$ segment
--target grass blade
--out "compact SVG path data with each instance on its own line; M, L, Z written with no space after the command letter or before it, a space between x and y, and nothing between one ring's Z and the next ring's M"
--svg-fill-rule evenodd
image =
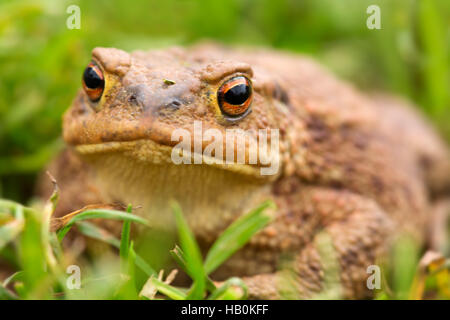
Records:
M180 268L187 274L192 278L194 276L189 273L189 270L187 266L183 251L181 249L177 244L173 250L170 250L170 253L172 257Z
M179 267L187 274L192 278L193 278L193 276L189 274L189 271L187 267L185 257L184 259L184 254L180 247L176 246L175 247L175 248L169 252ZM217 289L214 283L213 282L210 278L206 276L206 287L209 292L213 292Z
M209 251L205 261L204 268L206 274L209 274L215 270L226 260L239 249L245 245L254 234L266 226L271 221L271 216L265 213L264 211L269 208L275 208L273 201L266 201L254 210L238 219L225 230L214 243Z
M23 271L19 271L17 272L16 272L7 278L3 281L3 286L6 287L11 283L17 280L19 280L23 278Z
M177 203L172 202L171 206L174 213L179 235L181 247L184 253L183 255L185 259L187 272L192 278L194 282L187 299L199 299L203 298L205 287L206 276L204 271L201 253L197 243L185 219L182 214L181 209Z
M45 299L51 297L49 282L52 282L52 273L45 269L45 265L46 261L45 250L42 245L41 230L42 215L36 212L29 210L25 216L25 224L24 229L19 239L18 250L20 258L19 262L24 275L23 280L23 287L27 289L23 291L25 295L23 296L19 294L22 298L29 299ZM42 290L44 284L48 289Z
M24 207L21 205L10 201L0 200L0 209L9 212L5 214L5 220L9 221L0 226L0 251L11 241L15 239L23 230L24 226ZM11 220L12 216L15 218Z
M76 222L89 219L94 219L98 218L103 219L120 220L133 222L148 225L148 222L144 219L140 217L126 212L114 210L102 209L91 209L93 210L88 210L80 213L74 216L69 220L65 226L58 231L58 239L61 241L74 224Z
M24 225L23 221L17 220L12 220L12 221L0 227L0 250L5 246L11 241L15 239L20 233L23 229Z
M154 277L152 277L151 280L152 285L161 293L174 300L186 300L187 298L186 294L182 291L177 288L174 287L161 281Z
M127 266L128 262L128 257L130 245L130 241L131 223L130 221L124 221L123 224L120 246L119 250L119 254L121 262L121 269L122 273L126 273ZM130 204L127 208L127 213L131 213L132 207Z
M6 288L0 283L0 300L18 300L19 298L19 297L15 295L15 294Z
M222 286L221 286L211 294L208 300L239 300L246 299L248 291L246 286L244 282L239 278L234 277L225 281Z
M46 262L54 273L61 278L62 274L59 264L59 262L55 256L54 252L54 248L51 243L52 241L52 236L54 233L50 231L51 219L56 208L59 198L59 189L55 179L48 171L47 174L50 178L52 182L53 186L53 191L50 197L46 202L44 206L42 214L41 233L41 237L42 245L45 251Z

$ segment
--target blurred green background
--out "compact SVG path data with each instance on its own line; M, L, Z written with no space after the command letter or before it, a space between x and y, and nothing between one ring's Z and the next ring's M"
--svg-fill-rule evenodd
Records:
M20 201L29 201L36 175L63 145L60 135L62 114L69 105L80 85L82 71L90 59L90 51L96 46L110 46L128 50L188 44L203 39L212 39L226 43L266 46L310 54L339 75L366 90L385 90L409 97L425 111L450 142L449 48L450 36L450 1L446 0L267 0L195 1L191 0L127 1L52 1L0 0L0 196ZM81 8L81 30L70 30L66 28L67 6L75 4ZM370 30L366 27L367 7L373 3L381 8L381 30Z

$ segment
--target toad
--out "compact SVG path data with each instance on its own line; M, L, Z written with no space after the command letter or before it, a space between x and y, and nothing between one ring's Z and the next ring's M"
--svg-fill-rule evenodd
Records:
M396 235L406 232L419 241L425 241L432 219L433 206L450 184L450 165L447 147L417 110L402 99L381 94L366 94L334 76L309 58L293 54L262 49L226 48L216 45L204 44L185 48L175 47L161 50L126 52L113 48L95 48L82 77L82 86L63 119L63 136L68 148L50 167L62 190L59 212L67 213L88 204L117 202L142 206L139 214L148 219L153 227L168 231L174 228L174 220L169 205L169 198L178 201L198 241L206 247L234 220L269 198L276 203L272 222L214 273L214 279L220 280L232 276L240 276L248 287L250 297L262 299L283 298L279 265L286 254L291 255L294 290L299 298L311 298L326 287L325 263L320 252L320 234L328 234L337 261L339 280L344 298L361 298L371 296L366 284L368 267L384 254ZM181 141L174 138L175 131L181 129L195 137L195 123L201 123L200 135L209 129L225 136L228 129L235 129L232 137L260 143L264 141L275 154L278 164L270 174L262 174L263 163L259 149L247 149L240 161L208 161L206 151L213 139L210 134L187 154L201 161L174 161L174 151ZM235 144L220 143L211 155L227 154ZM261 130L278 134L265 140L258 137Z

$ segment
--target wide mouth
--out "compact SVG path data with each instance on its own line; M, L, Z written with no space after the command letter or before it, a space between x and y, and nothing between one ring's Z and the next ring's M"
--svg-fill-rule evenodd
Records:
M267 165L233 162L207 155L202 152L196 152L192 150L187 156L177 157L176 153L180 154L180 150L173 145L162 144L149 139L140 139L129 141L115 141L91 144L83 144L72 146L80 154L87 157L103 157L109 154L121 154L132 161L136 161L150 165L177 165L175 166L198 165L209 166L228 171L244 176L251 177L266 181L269 180L275 180L278 176L278 171L273 174L262 174L262 169L268 168Z
M124 106L119 110L115 108L104 108L98 112L82 113L88 107L84 103L84 96L80 95L73 108L69 109L65 115L63 128L64 140L80 154L88 156L105 156L111 153L118 153L142 163L176 165L206 165L264 180L274 180L279 174L279 143L278 134L274 140L271 134L262 139L259 132L249 131L211 126L208 122L196 120L183 126L176 126L149 115L145 116L124 118L122 114ZM180 148L184 150L182 158L176 156ZM266 146L264 153L259 146L262 140ZM217 142L216 146L210 147Z

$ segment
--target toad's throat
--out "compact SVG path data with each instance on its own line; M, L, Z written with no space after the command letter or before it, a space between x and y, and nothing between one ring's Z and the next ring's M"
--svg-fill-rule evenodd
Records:
M173 199L179 202L191 226L201 233L209 233L223 225L225 221L232 221L236 216L249 210L267 198L271 185L260 179L253 179L249 173L237 174L237 170L256 170L246 165L234 165L232 170L228 170L212 165L174 165L170 159L170 147L158 145L147 140L142 140L128 143L107 143L99 145L87 145L77 146L76 150L92 165L99 188L105 198L112 202L117 201L135 206L143 206L138 214L147 217L152 226L164 228L173 227L173 216L170 210L169 201Z

